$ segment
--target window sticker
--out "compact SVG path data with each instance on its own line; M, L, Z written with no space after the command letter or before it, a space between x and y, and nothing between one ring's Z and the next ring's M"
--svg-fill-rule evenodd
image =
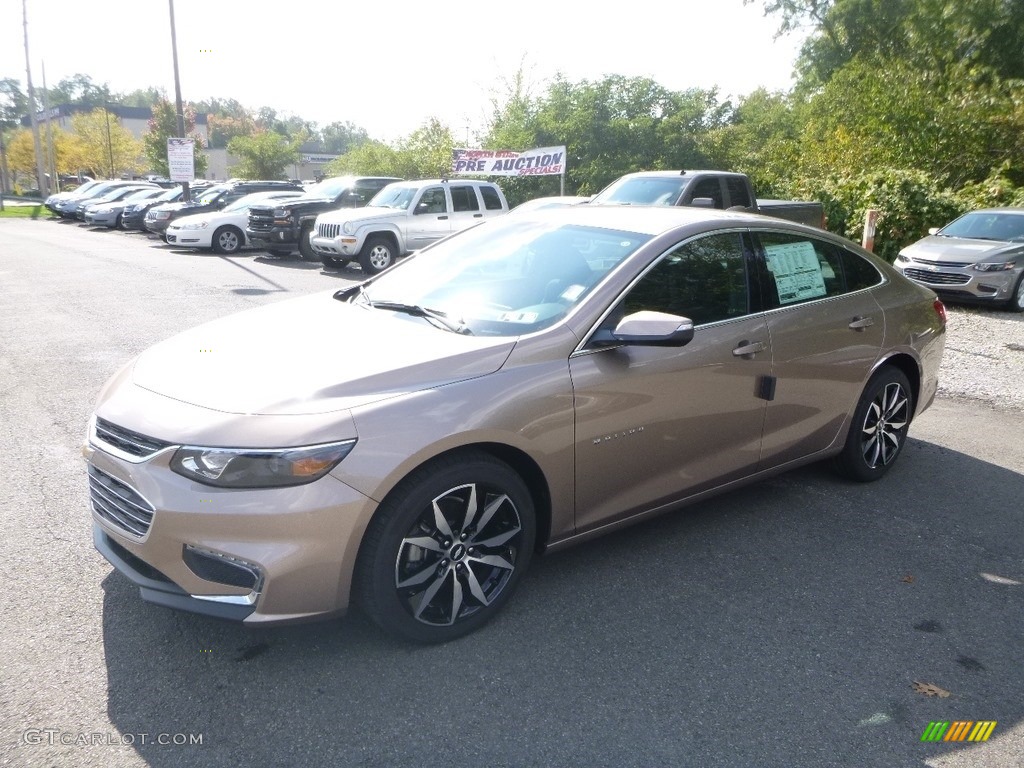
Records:
M774 274L780 305L826 296L827 293L821 265L813 245L808 241L765 245L767 267Z

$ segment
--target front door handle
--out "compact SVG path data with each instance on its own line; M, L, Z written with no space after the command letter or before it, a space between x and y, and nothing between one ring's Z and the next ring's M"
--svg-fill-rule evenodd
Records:
M764 343L758 341L752 342L744 340L740 342L738 346L732 350L732 355L739 357L750 357L759 352L764 351L765 347Z
M869 327L874 325L874 321L872 317L868 316L857 316L850 322L848 327L853 330L862 331Z

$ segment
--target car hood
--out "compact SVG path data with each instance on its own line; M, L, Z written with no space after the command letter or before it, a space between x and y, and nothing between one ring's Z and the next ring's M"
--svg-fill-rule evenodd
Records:
M406 211L394 208L368 207L339 209L326 214L322 214L324 220L331 223L356 222L370 221L380 219L392 219L405 215Z
M136 386L175 400L225 413L276 415L329 413L484 375L499 370L515 345L515 338L468 337L437 328L424 319L343 303L326 292L256 308L199 326L151 347L137 358L131 375Z
M947 237L939 236L929 236L901 250L902 254L911 258L920 259L942 263L972 263L1004 255L1013 255L1024 251L1024 243Z
M170 223L169 228L180 228L187 223L196 223L205 221L212 224L215 220L224 216L223 212L213 212L189 214L180 216Z

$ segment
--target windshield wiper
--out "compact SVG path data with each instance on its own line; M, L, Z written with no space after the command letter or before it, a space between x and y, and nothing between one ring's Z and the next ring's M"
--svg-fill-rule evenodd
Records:
M446 329L458 334L467 335L472 335L472 331L461 321L455 322L449 319L446 313L418 305L392 301L368 301L369 307L398 312L435 321Z

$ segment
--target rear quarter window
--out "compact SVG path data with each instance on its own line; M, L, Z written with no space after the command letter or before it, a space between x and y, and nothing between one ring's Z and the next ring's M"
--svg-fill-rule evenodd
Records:
M503 210L501 198L497 190L492 186L479 186L481 195L483 199L486 210Z
M763 232L757 234L768 276L766 301L769 307L788 306L818 299L837 296L871 287L880 283L882 278L878 270L864 258L833 243L789 233Z

